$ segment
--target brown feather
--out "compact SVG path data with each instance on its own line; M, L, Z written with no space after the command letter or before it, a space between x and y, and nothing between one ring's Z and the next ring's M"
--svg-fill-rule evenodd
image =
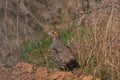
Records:
M49 33L53 38L53 42L50 49L50 55L55 62L61 67L59 68L65 69L69 69L70 70L76 67L77 65L78 67L78 64L70 48L67 47L62 44L59 38L59 36L57 32L53 32L53 31Z

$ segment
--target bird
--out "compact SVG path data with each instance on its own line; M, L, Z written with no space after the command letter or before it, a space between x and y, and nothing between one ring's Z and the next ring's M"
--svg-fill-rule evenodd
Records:
M72 51L69 47L64 45L61 41L60 38L60 34L59 36L58 32L54 31L51 31L48 33L51 37L52 35L53 41L50 47L49 52L50 55L54 62L58 64L59 68L62 70L73 70L74 68L79 66L79 65Z

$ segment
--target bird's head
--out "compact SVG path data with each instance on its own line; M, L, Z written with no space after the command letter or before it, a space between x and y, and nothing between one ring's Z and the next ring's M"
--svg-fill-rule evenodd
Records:
M57 40L55 39L59 38L59 34L55 31L52 31L48 33L49 35L53 37L53 40Z

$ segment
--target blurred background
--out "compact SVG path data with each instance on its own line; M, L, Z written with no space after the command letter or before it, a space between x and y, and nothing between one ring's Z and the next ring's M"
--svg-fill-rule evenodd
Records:
M14 64L21 61L26 62L38 67L42 66L43 67L55 68L56 66L53 62L49 56L47 51L52 41L52 39L46 34L50 31L57 30L60 34L61 39L64 44L67 45L71 46L72 49L75 54L77 59L83 70L82 73L87 74L92 74L98 77L100 77L104 80L120 80L120 0L0 0L0 62L1 66L3 64L7 66L14 66Z

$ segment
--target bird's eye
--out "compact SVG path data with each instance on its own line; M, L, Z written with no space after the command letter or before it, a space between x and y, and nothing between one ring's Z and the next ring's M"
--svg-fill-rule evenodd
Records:
M53 31L52 34L55 34Z

